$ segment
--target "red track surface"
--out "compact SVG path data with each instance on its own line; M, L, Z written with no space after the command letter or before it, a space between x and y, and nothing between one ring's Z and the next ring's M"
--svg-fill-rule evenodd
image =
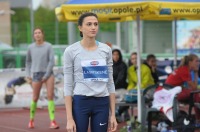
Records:
M34 129L30 129L28 128L29 116L29 109L0 109L0 132L57 132L55 131L62 132L66 132L66 128L65 130L66 124L66 120L65 107L63 106L57 106L56 109L56 120L60 127L60 128L55 130L49 129L50 122L49 121L48 111L47 108L39 109L37 109L35 117L35 127ZM121 123L118 127L122 127L125 123ZM116 131L119 132L119 131L120 130Z

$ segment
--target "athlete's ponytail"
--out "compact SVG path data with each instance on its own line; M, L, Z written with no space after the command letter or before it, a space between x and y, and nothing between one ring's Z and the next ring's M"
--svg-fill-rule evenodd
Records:
M190 61L192 61L196 58L198 58L198 56L194 54L188 54L190 55L185 55L181 60L181 62L179 66L179 67L182 66L188 66Z

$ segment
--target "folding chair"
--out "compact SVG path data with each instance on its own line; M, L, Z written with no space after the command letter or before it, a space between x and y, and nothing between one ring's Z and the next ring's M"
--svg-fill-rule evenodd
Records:
M184 114L186 115L182 115L184 116L179 118L179 116L176 118L173 128L177 130L177 132L186 132L191 131L189 132L194 132L197 127L199 130L199 126L196 126L195 123L195 118L193 114L192 116L192 108L196 106L196 107L200 109L200 102L195 102L194 99L194 95L200 93L200 90L195 90L197 91L193 91L190 93L190 97L188 101L184 102L178 102L178 104L190 105L189 106L189 108L187 113ZM185 122L182 120L184 120L188 123L186 125Z
M157 113L157 114L161 112L162 111L160 111L155 108L150 107L152 106L153 98L156 88L158 88L158 86L162 85L163 87L164 88L168 90L172 88L173 88L173 87L167 84L164 84L160 83L162 84L157 84L149 86L145 89L144 90L142 94L142 108L143 108L142 110L144 114L143 113L142 120L142 125L145 126L146 126L146 121L148 121L148 132L152 132L152 113ZM174 98L173 103L173 118L176 119L178 111L178 105L177 105L178 103L176 98Z

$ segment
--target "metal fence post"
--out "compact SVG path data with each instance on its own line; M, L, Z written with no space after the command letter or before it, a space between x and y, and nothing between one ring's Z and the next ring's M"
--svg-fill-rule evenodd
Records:
M3 57L1 51L0 53L0 69L4 68L3 67Z
M19 53L19 52L20 51L18 47L17 49L16 62L16 68L20 68L21 66L21 57Z

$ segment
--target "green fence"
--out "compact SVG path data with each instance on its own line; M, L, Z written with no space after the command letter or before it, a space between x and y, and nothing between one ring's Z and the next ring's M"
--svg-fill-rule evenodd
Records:
M0 69L9 68L24 68L25 66L25 62L27 49L25 48L13 48L15 49L4 50L0 50ZM57 66L61 66L63 65L62 60L63 53L66 47L67 46L53 46L53 47L55 54L55 65Z
M25 63L27 48L13 48L15 49L4 50L0 50L0 69L7 68L23 68L25 67ZM63 66L63 55L64 51L67 46L68 45L53 45L53 47L55 55L55 65L58 66ZM155 54L158 60L170 59L172 60L174 59L174 55L172 54ZM125 59L127 63L130 57L130 53L124 53L123 55L124 61ZM141 55L143 60L144 59L145 59L147 55L147 54L144 53ZM178 58L180 59L182 56L179 55Z
M67 23L61 23L49 22L48 24L44 23L35 23L35 27L41 27L44 31L45 36L45 40L53 44L61 44L65 45L69 42L68 41ZM23 23L12 23L11 33L12 39L12 46L14 47L18 47L21 45L29 45L32 41L33 37L32 36L31 25L29 22Z

